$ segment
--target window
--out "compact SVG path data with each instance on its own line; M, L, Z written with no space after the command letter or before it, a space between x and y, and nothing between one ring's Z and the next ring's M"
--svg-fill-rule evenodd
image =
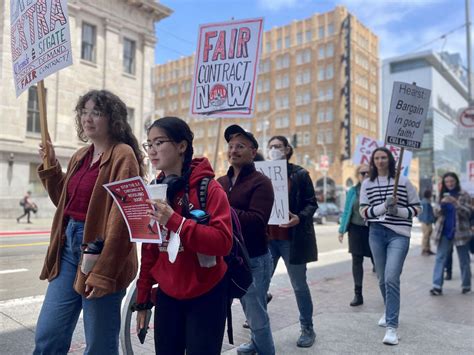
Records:
M275 127L278 128L285 128L289 127L289 120L288 116L284 116L282 117L278 117L275 121Z
M284 55L277 57L276 62L276 69L288 68L290 64L290 59L289 54L285 54L287 55Z
M135 113L135 112L134 108L128 107L127 108L127 121L131 127L133 132L134 127Z
M356 126L366 129L369 129L369 120L367 117L356 114L355 118L355 122Z
M329 122L333 120L333 108L331 107L327 107L329 108L321 108L318 112L318 122Z
M357 105L365 109L369 109L369 100L365 96L357 94L356 96L356 100L355 100Z
M325 49L322 45L320 48L319 46L318 55L318 59L324 59L325 57Z
M326 79L328 80L333 78L334 76L334 71L333 64L329 64L326 68Z
M306 42L310 42L312 39L312 34L311 30L309 30L305 32L305 38Z
M37 86L31 86L28 91L28 95L27 118L27 132L36 133L41 133L40 124L40 117L38 99L37 90Z
M285 48L289 48L291 45L291 43L290 36L286 36L285 39Z
M327 33L328 31L328 36L330 36L334 34L334 25L335 24L331 23L329 25L328 23Z
M319 39L323 39L325 35L325 30L324 26L320 26L319 29Z
M285 75L281 75L277 76L275 85L276 89L287 88L289 85L289 78L288 74L283 74Z
M305 146L310 145L311 141L310 134L310 132L304 132L303 135L303 140L302 145Z
M333 43L328 43L326 46L326 57L332 57L334 54L334 47Z
M270 71L271 64L269 59L267 59L263 61L260 61L259 66L259 73L263 73L262 74Z
M289 107L289 99L287 95L281 95L276 98L276 103L275 101L276 107L276 109L284 109Z
M96 62L96 27L87 23L82 23L82 32L81 55L81 59L83 59L92 62Z
M125 38L123 40L123 69L125 73L131 74L135 74L135 64L136 46L136 42L132 40ZM174 71L174 75L176 75L176 77L178 73Z
M282 40L280 37L277 41L277 46L276 44L277 50L281 50L282 48Z
M271 43L272 42L268 41L266 43L266 51L267 53L271 52Z
M296 125L298 126L305 125L309 125L310 123L310 114L306 112L304 113L297 113L296 120Z
M321 81L325 79L325 71L323 67L320 67L318 71L318 80Z
M300 31L299 33L298 31L296 39L297 45L301 45L303 42L303 35Z

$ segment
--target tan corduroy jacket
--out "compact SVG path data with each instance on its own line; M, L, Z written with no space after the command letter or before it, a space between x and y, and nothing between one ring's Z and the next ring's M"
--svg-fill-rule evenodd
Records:
M100 288L100 295L113 293L127 288L137 274L138 262L135 243L130 242L128 230L122 216L113 199L102 185L111 182L137 176L139 175L139 166L131 147L121 143L113 146L103 153L101 160L99 173L91 197L85 221L83 243L92 242L99 238L104 240L104 249L88 277L80 271L80 263L77 271L74 288L80 295L85 295L85 285ZM53 221L51 232L50 241L40 279L52 280L58 276L60 268L61 256L65 241L66 223L64 219L64 209L66 205L67 185L71 177L77 170L89 147L85 147L78 150L73 156L68 165L67 172L64 174L59 163L45 170L41 164L38 169L38 174L52 201L57 208Z

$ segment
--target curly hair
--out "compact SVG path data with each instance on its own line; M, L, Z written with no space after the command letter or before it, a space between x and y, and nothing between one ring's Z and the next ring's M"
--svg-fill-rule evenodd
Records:
M377 147L373 152L371 156L369 165L370 169L370 181L374 181L378 176L378 171L376 166L375 165L374 159L376 152L382 151L383 152L387 154L388 158L388 177L391 178L395 178L396 172L396 164L393 155L389 149L385 147Z
M132 131L131 127L127 120L127 108L124 102L116 95L106 90L91 90L79 98L75 108L76 115L75 119L78 138L86 143L88 139L84 132L81 121L81 111L89 100L92 100L95 104L94 108L102 113L108 121L108 131L112 141L124 143L130 146L133 150L136 158L139 164L139 168L140 176L144 176L145 170L144 159L144 155L140 149L138 142Z

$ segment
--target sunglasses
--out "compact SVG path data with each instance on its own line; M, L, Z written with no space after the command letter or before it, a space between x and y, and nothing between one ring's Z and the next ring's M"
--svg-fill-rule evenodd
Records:
M362 176L365 176L369 174L369 172L367 171L362 171L358 173Z

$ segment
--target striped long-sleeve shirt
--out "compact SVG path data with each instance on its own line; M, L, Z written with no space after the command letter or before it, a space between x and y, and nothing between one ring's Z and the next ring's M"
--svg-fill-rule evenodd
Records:
M400 176L397 193L397 215L388 214L385 205L385 201L387 197L393 195L394 179L381 176L373 180L367 179L362 183L360 195L360 212L362 217L369 223L379 223L401 235L410 237L413 217L418 215L421 211L421 204L416 189L407 178Z

